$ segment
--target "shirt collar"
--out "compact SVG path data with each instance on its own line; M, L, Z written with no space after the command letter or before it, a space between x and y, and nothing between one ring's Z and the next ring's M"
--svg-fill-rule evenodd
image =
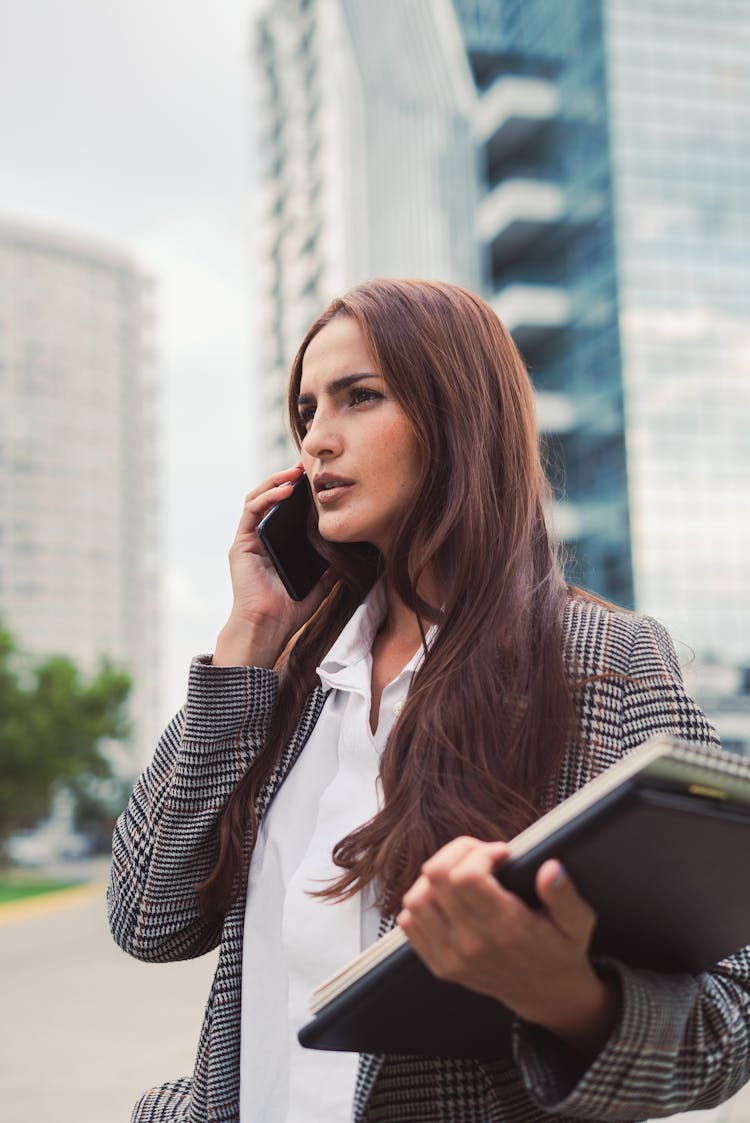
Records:
M323 687L350 687L354 685L354 676L349 673L364 664L369 676L370 653L373 641L386 616L387 606L384 581L379 579L356 610L316 669Z
M385 619L387 611L387 600L384 580L380 578L354 613L317 668L317 672L323 687L351 689L361 684L361 676L366 673L366 684L369 691L372 644ZM424 652L420 647L401 673L415 672L423 662ZM427 647L431 646L437 631L437 625L432 625L426 634Z

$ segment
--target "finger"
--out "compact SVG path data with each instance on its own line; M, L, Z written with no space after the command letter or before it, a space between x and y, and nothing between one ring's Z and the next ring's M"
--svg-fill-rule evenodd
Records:
M416 915L404 908L397 917L397 921L413 948L432 972L439 975L441 971L441 966L450 951L452 934L452 929L440 914L430 917Z
M436 951L447 946L451 938L451 925L439 905L435 900L428 880L420 876L404 897L402 910L397 917L397 922L422 956L428 959L432 959Z
M270 490L288 482L295 483L302 473L302 466L298 464L274 473L265 479L248 493L245 498L246 503L251 502Z
M245 500L246 503L257 498L270 489L276 487L285 482L291 481L293 483L302 475L302 466L300 462L295 465L272 474L248 493Z
M292 487L301 474L299 468L294 468L270 478L257 488L246 496L237 531L238 535L254 531L261 520L275 504L288 497L291 493Z
M482 883L497 885L497 880L494 875L498 866L507 855L507 847L505 843L483 843L476 840L455 840L469 842L463 847L456 846L446 853L440 852L423 866L423 872L429 879L439 897L450 895Z
M445 845L423 864L421 877L415 885L429 885L431 896L436 899L435 889L439 890L442 901L450 907L450 895L444 891L454 870L483 845L480 841L468 836L460 836ZM404 899L406 904L408 895Z
M434 900L433 890L429 880L425 875L420 875L404 896L402 902L403 906L413 912L419 912L420 909L426 909Z
M570 939L588 944L596 924L596 915L590 905L581 897L562 864L554 859L542 864L536 875L536 891L551 920L560 931Z
M494 873L499 861L508 853L504 843L490 844L482 843L468 851L449 870L437 869L430 877L434 899L439 903L447 916L456 922L466 918L481 925L496 924L501 916L516 912L523 907L516 897L501 886Z
M504 848L505 844L501 843L484 843L477 839L467 836L460 836L445 845L423 864L422 870L428 877L433 878L447 877L454 868L471 853L485 848L489 846L496 848L500 854L499 848Z

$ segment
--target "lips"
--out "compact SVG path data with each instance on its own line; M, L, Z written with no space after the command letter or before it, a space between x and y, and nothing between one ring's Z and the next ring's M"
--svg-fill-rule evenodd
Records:
M317 502L321 505L327 505L333 503L344 495L355 484L352 480L329 473L322 473L314 478L313 485Z

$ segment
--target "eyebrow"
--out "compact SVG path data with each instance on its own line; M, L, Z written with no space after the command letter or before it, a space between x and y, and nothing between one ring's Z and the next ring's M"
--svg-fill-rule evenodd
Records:
M359 372L345 375L327 384L325 388L327 393L334 395L347 388L353 384L363 380L379 378L377 379L382 379L382 375L375 372ZM297 405L304 405L310 404L315 400L313 395L307 394L300 394L297 398Z

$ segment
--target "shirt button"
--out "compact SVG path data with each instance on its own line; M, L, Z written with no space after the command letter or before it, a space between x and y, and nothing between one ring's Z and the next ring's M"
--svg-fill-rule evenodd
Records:
M404 703L403 701L398 701L393 706L393 712L394 716L398 717L403 709Z

